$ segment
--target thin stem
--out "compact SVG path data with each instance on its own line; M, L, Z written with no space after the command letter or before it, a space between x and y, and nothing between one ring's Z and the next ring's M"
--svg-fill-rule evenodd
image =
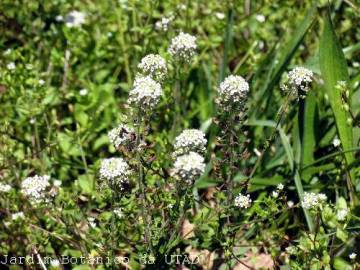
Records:
M247 181L245 182L246 186L250 180L254 175L257 169L260 165L264 156L265 153L270 146L274 138L278 128L284 116L288 106L293 90L290 90L287 96L285 103L280 109L277 115L278 120L277 121L274 129L272 133L268 139L266 140L265 147L261 153L251 172L247 178Z
M150 224L147 217L146 212L146 195L144 185L144 175L143 168L141 160L140 146L141 128L142 119L141 117L141 113L139 110L138 115L137 124L138 124L137 128L136 141L136 158L138 169L138 182L140 193L141 204L140 204L142 216L143 221L145 229L145 242L149 244L150 251L151 249L152 251L151 236L151 232L148 226Z
M114 207L115 199L115 193L113 189L111 193L112 194L111 203L112 218L111 223L111 237L112 241L111 248L111 256L112 260L111 265L112 269L114 269L115 257L115 221Z
M227 192L227 205L228 207L231 205L232 199L232 188L233 184L232 181L234 162L234 136L232 130L231 130L234 126L234 120L232 116L229 125L229 150L229 170L225 184L225 185ZM230 217L228 214L227 221L229 224L230 222Z

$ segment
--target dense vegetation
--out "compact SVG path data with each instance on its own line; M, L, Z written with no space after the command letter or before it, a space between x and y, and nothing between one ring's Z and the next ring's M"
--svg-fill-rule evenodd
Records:
M360 187L359 155L360 129L360 3L355 0L319 1L281 0L237 1L142 1L134 0L84 1L61 0L41 1L1 0L0 8L0 263L16 269L248 269L359 269ZM27 256L27 264L20 261L21 256Z

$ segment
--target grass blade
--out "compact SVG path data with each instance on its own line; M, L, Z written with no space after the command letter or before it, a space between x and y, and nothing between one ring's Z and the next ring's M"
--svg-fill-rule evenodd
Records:
M325 21L324 30L320 42L320 46L319 57L321 74L325 84L325 89L329 99L332 110L334 114L338 133L344 150L345 151L353 147L353 140L352 127L347 124L348 113L343 110L340 90L335 87L339 81L344 81L348 82L349 78L346 61L338 39L336 35L328 11ZM344 154L348 165L354 161L354 155L350 151ZM354 180L354 172L353 169L350 173L353 182Z

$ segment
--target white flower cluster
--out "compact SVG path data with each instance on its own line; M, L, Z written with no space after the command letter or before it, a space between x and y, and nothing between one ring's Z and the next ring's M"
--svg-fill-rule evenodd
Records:
M9 185L8 184L4 184L0 183L0 192L6 193L10 191L12 187Z
M174 151L175 149L174 155L176 156L185 154L191 152L189 151L200 153L200 154L205 152L205 148L207 141L206 137L205 139L205 135L201 130L195 129L187 129L182 131L182 133L175 138Z
M163 18L155 23L155 29L159 31L162 31L167 32L169 28L169 26L171 22L174 18L172 17L163 17Z
M148 75L150 76L154 79L159 81L163 81L167 74L167 68L166 61L164 58L157 54L150 54L144 57L143 57L141 61L138 65L138 67L144 75Z
M101 161L100 174L101 179L106 180L107 180L110 186L114 188L118 188L122 191L124 189L124 185L129 183L132 172L129 166L123 158L108 158Z
M23 212L22 211L12 214L12 220L24 219L25 217Z
M86 17L85 13L77 11L74 10L67 14L65 18L65 22L66 26L70 28L74 27L78 27L85 23L85 19Z
M252 202L252 201L249 194L246 195L246 196L240 193L235 199L235 203L234 201L235 206L241 208L245 208L245 209L250 207Z
M295 88L306 92L308 89L310 83L312 82L313 78L313 72L310 70L303 67L296 67L288 73L289 81L291 86Z
M272 196L275 198L279 198L278 197L281 191L283 191L284 187L285 186L281 183L277 185L277 190L276 190L272 192Z
M189 62L194 55L195 55L197 47L196 42L196 37L186 33L181 32L178 36L174 37L171 41L168 51L173 57L186 62Z
M7 64L7 69L10 70L14 70L16 67L15 63L13 62L11 62Z
M222 82L217 90L218 93L216 101L221 110L228 111L235 110L241 112L245 110L245 103L247 99L249 90L249 85L243 77L236 75L230 75Z
M119 218L123 218L124 216L122 208L115 208L113 211L114 214Z
M322 205L327 200L327 196L325 194L321 193L306 192L305 191L304 196L302 203L303 208L308 209L315 209Z
M143 77L137 77L135 80L133 89L130 91L129 96L128 102L136 106L140 109L144 111L150 110L154 108L158 103L162 94L161 85L149 76Z
M346 218L348 214L348 210L344 208L340 209L339 209L336 214L336 217L338 221L344 221Z
M110 141L114 146L115 148L119 148L121 146L129 147L134 143L135 139L135 131L133 128L123 124L119 124L119 126L115 128L108 132L108 137Z
M205 166L204 159L202 156L197 153L193 152L189 153L178 157L177 158L174 164L174 168L173 168L171 173L172 175L175 179L184 181L189 185L193 184L197 178L198 178L203 174L205 170Z
M48 202L49 197L55 195L48 189L52 186L51 185L49 181L50 180L50 176L46 175L42 176L34 175L36 176L26 178L22 183L21 186L22 193L27 197L28 197L31 202L35 203Z

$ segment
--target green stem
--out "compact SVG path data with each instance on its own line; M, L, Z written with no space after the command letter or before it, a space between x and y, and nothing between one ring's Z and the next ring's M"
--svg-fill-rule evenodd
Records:
M141 154L139 148L140 144L141 130L141 124L142 122L141 113L139 110L138 117L138 123L136 141L136 147L137 145L136 154L136 159L138 167L138 182L140 193L141 204L140 204L145 233L145 242L150 245L149 246L149 247L152 252L151 236L151 232L148 226L150 225L146 212L146 196L144 184L144 178L143 167L141 161Z

